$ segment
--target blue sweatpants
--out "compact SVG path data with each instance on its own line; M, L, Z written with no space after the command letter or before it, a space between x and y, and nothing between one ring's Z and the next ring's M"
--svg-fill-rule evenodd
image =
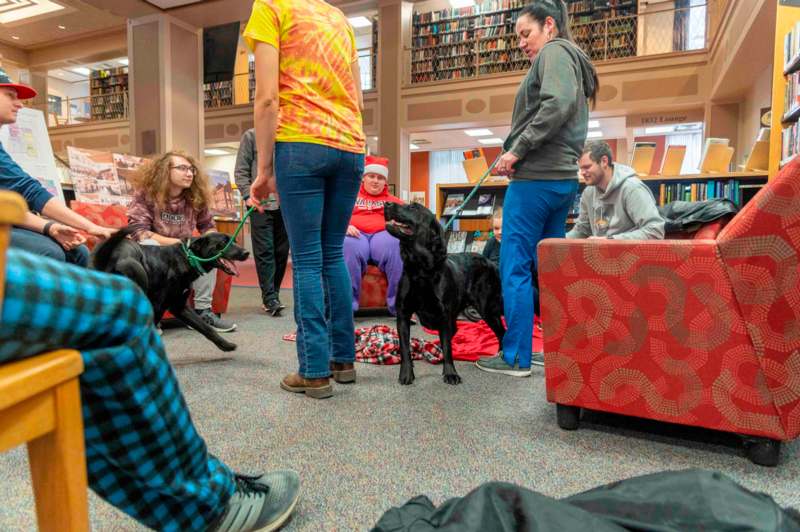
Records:
M505 361L512 366L518 361L520 368L530 368L531 362L534 309L538 309L538 288L533 272L537 271L538 264L536 250L539 241L545 238L564 238L566 219L577 191L577 179L564 180L514 180L509 184L503 206L503 224L500 267L507 330L503 342L503 356Z
M81 351L85 369L80 378L87 470L90 487L105 500L152 529L162 531L204 530L223 513L236 486L233 472L208 452L205 442L197 432L160 338L153 325L152 308L144 293L127 278L88 270L12 248L7 253L6 283L0 323L0 363L24 358L59 348L69 348Z

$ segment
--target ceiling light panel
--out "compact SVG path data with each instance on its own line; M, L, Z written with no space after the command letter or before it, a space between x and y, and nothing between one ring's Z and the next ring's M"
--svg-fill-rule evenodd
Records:
M39 16L64 9L65 7L52 0L19 0L15 1L3 0L0 3L0 24L7 24Z
M352 27L356 29L370 27L372 24L370 20L363 16L359 16L355 17L347 18Z
M491 138L482 138L477 140L482 144L489 145L496 145L503 144L503 139L495 137Z
M465 134L472 137L490 136L494 133L488 129L469 129L464 131Z

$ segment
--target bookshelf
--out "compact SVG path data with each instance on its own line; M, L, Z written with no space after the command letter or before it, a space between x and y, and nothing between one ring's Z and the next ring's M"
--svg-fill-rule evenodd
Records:
M777 7L774 49L772 94L769 166L769 176L774 177L781 167L793 159L800 151L800 126L797 121L800 116L800 7L784 5L778 0L772 0L778 3Z
M91 120L110 120L127 118L128 114L128 66L119 68L95 70L90 73L90 112Z
M255 91L256 87L255 74L255 64L254 60L249 60L248 67L248 102L253 102L255 99Z
M523 71L529 67L530 61L518 48L514 27L519 12L527 4L527 0L483 0L470 7L449 9L422 13L414 12L412 20L411 84L468 78L506 72ZM577 43L596 61L636 55L636 36L638 5L637 0L567 0L571 28Z
M204 84L204 109L224 107L233 105L233 80L228 81L223 81Z
M742 208L766 184L768 176L767 172L727 172L716 174L687 174L671 176L652 175L640 177L651 189L660 207L671 201L700 201L713 198L728 198ZM453 223L451 233L465 233L467 246L472 240L488 238L488 234L491 230L491 214L481 216L473 215L462 215ZM459 195L466 197L474 185L466 183L436 185L436 217L444 222L450 217L444 214L448 196ZM484 183L464 210L471 210L480 194L491 193L495 194L494 209L502 206L508 182ZM580 179L578 193L572 208L567 217L567 228L572 227L579 213L580 196L585 186Z

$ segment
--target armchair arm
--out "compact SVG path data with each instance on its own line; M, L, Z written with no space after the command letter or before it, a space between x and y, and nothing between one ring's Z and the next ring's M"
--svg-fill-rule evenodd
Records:
M22 196L14 192L8 191L0 191L0 225L11 225L18 224L22 222L25 214L28 210L27 205Z

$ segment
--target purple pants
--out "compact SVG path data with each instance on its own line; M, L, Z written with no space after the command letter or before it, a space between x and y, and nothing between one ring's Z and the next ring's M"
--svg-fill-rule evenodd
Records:
M403 264L400 254L399 241L385 230L372 234L362 233L359 238L346 236L344 243L344 259L351 277L353 300L352 306L354 311L359 309L359 297L362 279L368 263L374 263L386 274L388 283L386 303L389 311L394 316L396 312L395 305L398 285L403 271Z

